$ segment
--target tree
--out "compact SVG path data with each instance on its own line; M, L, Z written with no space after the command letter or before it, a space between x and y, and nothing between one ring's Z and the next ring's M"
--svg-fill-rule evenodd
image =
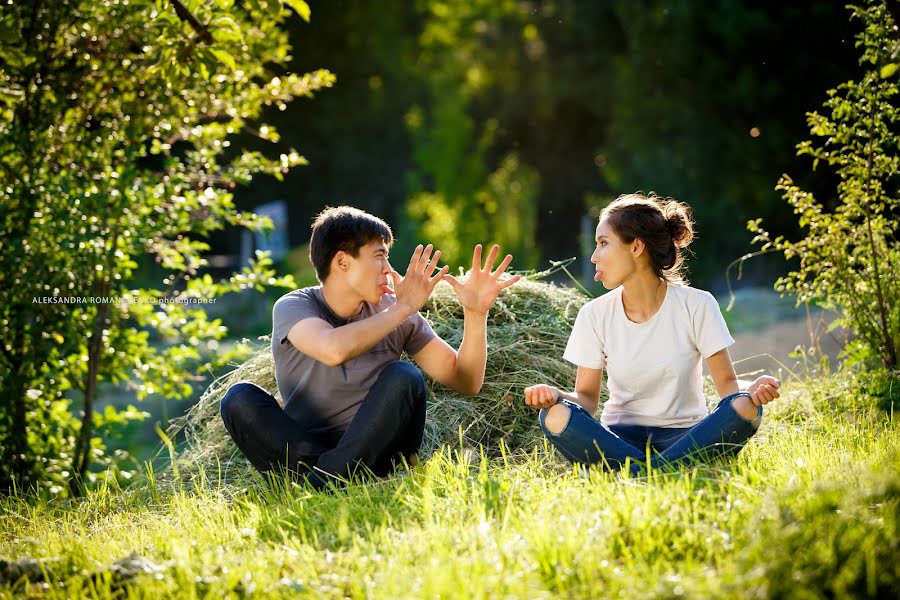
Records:
M490 171L499 119L491 115L479 120L471 114L479 97L486 98L496 79L502 79L511 54L516 55L524 41L521 31L528 11L510 0L500 2L420 2L419 6L426 16L419 42L419 78L426 83L426 109L414 105L407 114L406 123L412 137L415 168L408 173L408 215L414 223L400 226L419 230L401 238L409 240L420 239L435 243L442 250L442 259L450 264L463 264L474 244L498 243L507 252L514 253L518 269L536 267L539 254L533 242L537 232L537 203L541 179L534 169L525 164L515 152L507 152Z
M292 10L308 20L309 8L303 0L251 0L207 3L196 0L39 0L5 5L0 24L0 317L0 488L40 486L64 494L65 484L75 493L96 476L89 468L95 461L114 467L95 432L143 416L137 409L93 411L98 382L133 382L140 398L155 392L179 398L190 392L190 376L226 362L231 356L201 351L208 341L222 338L227 331L218 320L209 321L202 305L225 293L266 285L292 286L292 279L276 277L270 258L260 254L248 269L218 282L201 273L206 235L229 224L258 230L270 225L267 220L234 210L233 190L260 172L278 177L305 159L289 148L273 159L258 151L237 152L228 147L242 130L277 144L278 132L258 121L264 106L283 108L293 98L333 84L333 75L322 70L302 75L283 72L291 50L282 26ZM137 259L148 254L169 273L162 290L129 288ZM80 419L71 414L73 395L84 402Z
M747 224L764 250L781 251L787 259L800 258L799 268L776 282L777 291L796 294L798 302L813 301L828 309L840 310L842 315L835 324L852 327L858 335L862 351L891 369L896 369L900 337L900 243L897 236L900 211L896 177L900 166L897 97L898 55L900 51L896 24L885 1L874 1L863 7L852 7L852 15L863 25L856 45L863 50L859 64L866 69L861 80L847 82L829 91L824 111L807 114L811 135L824 140L820 146L808 140L797 145L798 154L812 157L814 171L821 162L832 168L838 177L836 194L839 204L832 213L785 174L776 186L799 217L799 224L807 230L804 238L792 243L780 235L773 240L761 226L761 218Z

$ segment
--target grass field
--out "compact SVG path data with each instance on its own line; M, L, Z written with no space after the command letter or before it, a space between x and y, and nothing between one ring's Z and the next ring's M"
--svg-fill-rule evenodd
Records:
M99 489L80 501L58 502L22 497L0 499L0 596L77 597L229 597L423 598L678 597L698 598L769 597L816 598L897 597L900 592L900 429L892 412L900 398L899 381L884 374L844 374L812 381L786 382L782 399L768 409L760 432L733 462L632 478L595 471L585 474L571 469L545 446L490 461L473 449L443 449L407 474L321 493L288 484L273 488L255 480L243 486L218 486L216 473L178 483L151 476L125 490Z

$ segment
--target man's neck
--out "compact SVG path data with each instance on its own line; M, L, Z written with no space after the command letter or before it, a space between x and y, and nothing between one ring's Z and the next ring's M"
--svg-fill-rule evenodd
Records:
M323 297L327 305L335 315L343 319L349 319L359 314L363 300L351 290L345 286L341 286L339 283L329 280L321 285Z

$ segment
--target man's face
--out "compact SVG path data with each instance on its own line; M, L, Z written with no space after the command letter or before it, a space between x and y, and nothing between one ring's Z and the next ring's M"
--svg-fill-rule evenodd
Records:
M389 249L383 240L378 239L361 247L356 257L346 255L349 267L346 272L348 285L353 290L364 300L375 305L381 300L383 294L390 293L387 284L391 266L388 260Z

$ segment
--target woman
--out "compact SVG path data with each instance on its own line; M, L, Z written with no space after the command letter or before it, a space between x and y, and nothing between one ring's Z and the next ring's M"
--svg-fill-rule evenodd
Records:
M763 406L779 396L779 380L762 375L742 391L726 348L734 343L712 294L687 286L681 275L683 261L682 252L694 238L689 206L675 201L633 194L621 196L603 210L596 231L597 246L590 260L596 267L595 279L611 291L581 307L563 357L578 366L575 392L565 392L544 383L525 388L525 404L540 410L539 423L547 438L570 461L586 465L599 464L616 471L629 459L635 472L648 460L653 467L694 458L708 458L737 453L760 426ZM702 389L701 357L705 358L721 401L709 415ZM609 397L598 423L592 416L598 407L603 369L607 369Z

